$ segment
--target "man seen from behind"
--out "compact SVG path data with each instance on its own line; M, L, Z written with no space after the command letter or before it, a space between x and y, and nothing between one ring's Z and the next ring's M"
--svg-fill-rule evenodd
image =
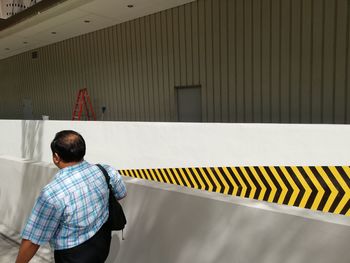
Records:
M109 252L111 237L111 231L107 221L109 213L108 206L109 189L102 171L95 165L91 164L84 160L86 150L85 141L79 133L69 130L65 130L57 133L51 144L54 164L60 169L51 182L43 188L36 202L22 233L22 241L17 258L16 263L28 263L35 254L40 246L48 242L54 250L55 263L101 263L105 262ZM115 169L103 164L108 173L115 197L120 200L126 196L126 188L121 176Z

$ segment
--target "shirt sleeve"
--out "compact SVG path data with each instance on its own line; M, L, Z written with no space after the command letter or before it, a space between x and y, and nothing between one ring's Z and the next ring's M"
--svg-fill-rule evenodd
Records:
M42 245L48 242L53 236L59 224L63 211L58 206L53 204L52 200L50 200L47 193L43 190L37 200L34 206L26 224L23 230L21 235L23 239L29 240L33 243L38 245Z
M117 200L124 198L126 195L127 194L126 189L125 183L124 183L121 175L113 168L109 166L104 168L108 169L107 170L110 177L110 183L112 187L112 190Z

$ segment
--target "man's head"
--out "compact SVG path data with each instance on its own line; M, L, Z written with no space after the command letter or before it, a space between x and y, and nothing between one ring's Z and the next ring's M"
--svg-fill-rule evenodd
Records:
M66 166L65 164L77 163L83 160L86 151L86 147L85 142L82 136L78 133L74 131L70 130L64 130L57 133L55 137L51 143L51 148L53 155L53 160L56 166L62 168Z

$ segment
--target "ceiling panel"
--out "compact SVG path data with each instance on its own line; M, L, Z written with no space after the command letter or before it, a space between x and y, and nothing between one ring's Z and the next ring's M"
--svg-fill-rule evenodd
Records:
M40 23L23 30L19 31L17 34L21 36L27 37L33 35L37 33L42 32L59 25L62 24L68 23L70 21L77 19L86 15L87 13L83 11L78 9L74 9L64 14L59 15L48 20L43 23Z
M51 9L28 19L16 25L11 28L0 31L0 59L15 55L30 50L67 39L76 36L88 33L120 23L140 17L194 1L195 0L83 0L67 0L61 4L51 8ZM91 23L83 23L88 19ZM132 8L126 7L131 4ZM56 31L56 35L51 33Z

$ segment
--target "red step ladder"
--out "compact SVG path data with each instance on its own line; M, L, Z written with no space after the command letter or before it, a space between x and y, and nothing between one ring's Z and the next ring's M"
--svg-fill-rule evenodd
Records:
M79 89L76 102L73 112L72 120L81 120L82 115L85 108L86 116L87 120L95 120L96 122L96 116L92 106L92 104L86 88L84 89Z

